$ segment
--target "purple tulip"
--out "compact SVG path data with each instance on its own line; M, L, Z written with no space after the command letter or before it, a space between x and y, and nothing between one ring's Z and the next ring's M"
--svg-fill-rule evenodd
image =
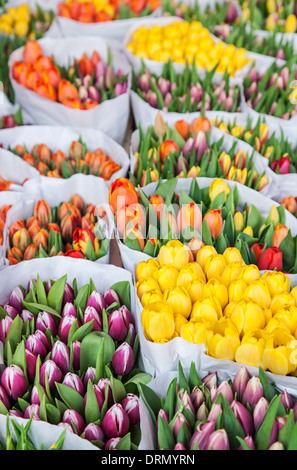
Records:
M23 311L22 309L21 315L20 315L22 319L25 323L27 321L32 321L33 318L34 320L34 324L36 318L34 314L28 310L24 309Z
M179 442L175 444L174 450L181 451L182 451L186 450L185 446L181 443Z
M16 308L11 305L7 304L6 303L3 307L3 308L7 314L8 315L13 319L18 315L21 313L16 309Z
M127 91L128 86L127 81L123 82L119 82L115 85L114 92L114 96L117 97L121 95L126 93Z
M106 88L110 88L114 85L115 81L114 71L110 65L107 65L105 72L105 86Z
M68 431L74 433L74 430L72 426L67 422L59 422L57 426L64 428Z
M9 304L13 307L20 313L21 313L23 306L23 300L25 299L25 295L22 289L18 286L19 287L15 287L12 292L9 299Z
M251 450L256 450L255 447L255 445L252 437L251 436L247 436L243 439L244 441L244 442L248 445ZM240 445L237 450L243 450L243 449L242 445Z
M0 322L0 340L4 345L7 335L12 323L13 323L13 319L9 316L7 314Z
M198 409L196 413L196 420L199 421L206 421L208 418L209 412L208 407L207 407L205 402L204 401Z
M227 400L230 405L234 398L232 388L229 383L228 380L225 380L221 382L221 383L216 389L216 390L212 398L212 401L215 401L219 394L221 393Z
M24 395L27 390L28 386L23 370L19 366L12 364L5 368L2 374L1 379L1 384L8 396L14 400L16 400Z
M41 365L40 370L40 382L43 387L45 387L46 381L46 376L47 374L49 385L49 387L51 390L55 388L55 382L61 383L62 379L62 373L60 369L54 361L50 359L48 359Z
M95 76L96 80L104 76L105 70L105 64L101 60L97 62L95 69Z
M62 383L72 388L78 392L79 394L83 396L84 394L84 386L82 381L80 377L76 374L71 372L67 372L64 378Z
M102 428L105 434L108 438L121 437L125 436L128 433L130 425L128 416L121 404L115 403L112 407L108 409L102 421Z
M158 413L157 417L157 421L156 428L158 432L159 422L160 418L163 418L168 424L169 422L169 418L167 412L163 409L161 408Z
M74 291L72 287L71 287L69 283L66 283L65 286L62 302L62 306L64 307L66 303L73 303L75 298Z
M180 401L184 407L188 410L193 414L195 414L195 409L190 396L187 391L183 389L179 389L177 393L178 402ZM177 406L178 408L178 405Z
M58 335L62 341L66 344L67 344L68 339L69 331L74 322L77 321L77 324L79 328L81 325L78 319L77 319L72 315L64 315L66 316L62 317L58 328Z
M77 318L77 311L73 303L69 302L66 302L62 310L61 315L63 317L69 315L71 315Z
M129 326L128 319L123 310L119 309L114 311L109 315L108 320L108 330L109 334L113 339L117 341L121 341L124 340L127 335Z
M112 358L112 365L114 372L118 375L124 375L128 374L131 370L133 366L134 362L134 355L133 351L131 347L127 342L123 342L115 351Z
M128 328L128 335L130 332L130 336L129 343L132 348L133 348L136 337L136 329L134 324L133 323L129 323Z
M275 420L273 424L272 429L268 446L270 447L271 445L277 441L278 437L278 431L279 433L278 424L276 420Z
M246 406L249 403L253 410L254 407L258 402L260 398L264 395L263 391L263 387L260 381L259 377L254 376L249 379L246 388L243 394L242 400L242 404Z
M95 308L100 315L104 309L106 308L106 304L103 295L98 292L94 290L90 295L87 302L86 307L88 307L90 306Z
M108 440L105 445L104 450L112 450L116 449L117 444L121 441L122 438L120 437L116 437L118 438L112 438L108 439Z
M217 373L216 371L209 374L202 379L203 384L204 384L210 391L213 386L217 387Z
M187 158L188 154L190 154L192 152L194 139L191 137L189 137L186 141L183 147L182 152L184 158Z
M85 391L87 388L87 386L90 379L93 384L93 382L96 376L96 369L94 367L90 366L89 366L86 371L84 377L84 382L83 380Z
M97 384L92 384L96 397L99 409L101 411L102 408L105 400L105 398L104 394ZM85 409L85 407L87 402L88 395L88 392L86 392L84 396L83 404Z
M87 89L90 85L92 80L92 76L89 74L85 74L87 75L83 76L82 81L82 85L86 87Z
M114 303L120 303L120 299L118 295L113 289L109 288L107 288L104 293L103 295L106 306L106 308L113 304Z
M11 409L9 411L9 416L16 417L24 418L24 413L19 410Z
M47 352L49 352L51 349L51 344L49 340L43 331L36 329L35 333L34 331L34 336L35 336L43 343L45 347Z
M95 424L91 422L85 428L83 432L84 432L84 438L90 441L100 441L104 442L105 436L104 438L104 434L100 426Z
M148 103L151 107L157 108L158 107L158 103L157 94L151 90L148 90L146 97L146 99Z
M146 72L139 76L138 81L138 85L141 91L146 93L147 92L150 90L150 81L151 75L147 72Z
M230 2L229 7L227 12L226 17L225 19L226 23L234 23L238 16L237 10L235 5L234 4Z
M205 401L205 396L203 392L199 386L195 386L191 392L190 397L192 403L194 407L194 408L196 412Z
M74 425L76 431L78 435L81 435L85 427L85 423L83 417L76 411L72 409L66 409L64 413L62 419L64 423L69 423L70 425Z
M36 328L44 332L44 334L48 328L54 338L57 334L57 326L55 321L52 315L45 311L41 311L37 316L36 321Z
M254 426L253 419L252 415L246 407L239 402L235 400L233 400L231 404L231 408L235 416L240 424L244 430L246 435L253 435L254 431Z
M44 344L35 334L30 334L26 340L25 344L25 348L33 353L37 356L40 355L41 360L45 360L44 359L47 354L47 352L46 348Z
M227 433L225 429L219 429L215 431L209 436L205 449L206 450L221 450L219 451L226 450L230 450L230 448L229 441Z
M105 396L107 386L108 388L108 407L112 406L114 403L113 395L111 385L111 380L108 378L100 378L96 385L102 391L104 398Z
M161 76L162 77L159 77L157 81L157 85L160 91L164 98L169 91L170 93L170 81Z
M250 378L250 377L249 373L246 367L242 366L237 372L234 378L232 385L232 387L234 395L236 394L236 399L241 402L243 394L244 391Z
M37 358L35 354L31 351L27 349L25 349L25 350L26 370L28 379L30 383L33 383L35 379L36 372L36 368Z
M102 331L103 327L103 324L101 314L92 306L87 306L84 312L83 319L83 324L85 324L90 321L93 320L93 331Z
M206 445L209 438L215 429L215 421L208 421L203 423L199 423L196 430L193 434L189 444L189 450L196 450L197 448L200 450L205 450Z
M94 86L90 86L87 91L88 93L88 98L92 100L93 101L97 101L95 102L99 103L101 99L101 96L99 90Z
M74 370L79 370L80 366L80 358L81 342L77 340L73 342L72 341L73 357L73 366Z
M183 414L184 413L178 412L175 418L173 426L173 433L175 440L177 440L178 434L180 429L183 424L185 424L191 434L191 428L187 420Z
M214 421L216 422L219 416L222 412L222 407L220 403L215 403L213 402L211 407L209 411L208 418L206 418L210 421Z
M201 131L199 131L194 137L193 145L193 149L196 149L196 159L199 163L203 155L207 149L207 143L206 136L205 132Z
M294 401L292 397L287 391L286 388L281 394L281 402L283 405L286 411L287 411L293 408L294 404Z
M277 416L276 419L277 426L278 428L278 432L284 427L287 421L287 416Z
M31 397L30 395L31 400L31 404L38 405L40 405L41 402L40 397L38 391L38 389L36 385L34 385L31 391ZM41 386L44 391L44 393L46 393L45 388Z
M30 290L30 289L34 289L35 288L34 283L35 282L37 282L37 279L36 278L32 278L28 281L27 288L27 292L31 291Z
M124 398L121 402L121 404L123 408L127 414L131 425L135 425L135 424L139 423L140 419L139 400L139 397L136 395L132 393L128 393L126 398Z
M0 400L6 408L8 410L10 407L10 401L8 395L3 387L0 384Z
M58 340L53 344L51 354L51 358L57 365L60 369L64 375L69 371L70 359L70 353L68 348L64 342Z
M33 414L33 420L41 421L41 420L39 416L40 406L37 404L30 404L26 409L24 413L24 418L27 419L29 419Z
M264 417L269 406L269 402L264 396L260 398L256 404L253 409L253 417L255 430L257 430L259 427Z
M79 98L81 101L85 101L89 96L88 94L88 90L86 86L82 85L79 88L78 92Z

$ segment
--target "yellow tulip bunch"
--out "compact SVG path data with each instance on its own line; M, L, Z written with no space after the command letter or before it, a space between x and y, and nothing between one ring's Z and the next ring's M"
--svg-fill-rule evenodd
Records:
M245 264L239 251L234 247L229 247L220 255L213 246L201 246L195 258L190 249L179 241L173 240L162 246L157 259L151 258L147 261L140 262L136 269L136 288L138 297L143 307L142 314L142 325L146 339L156 343L165 343L176 337L180 337L192 343L205 344L208 355L223 360L230 360L257 367L261 366L265 370L281 375L295 374L297 366L297 287L292 288L290 279L284 272L268 271L261 277L258 266Z
M11 7L6 10L0 17L0 33L9 34L15 34L20 37L24 37L28 35L30 27L30 18L31 16L29 8L27 4L23 4L18 7Z
M244 67L249 61L244 48L237 48L233 45L228 45L221 42L215 42L209 31L198 21L189 22L185 21L174 21L167 25L155 25L151 27L141 26L132 34L130 42L126 46L133 54L143 59L149 59L162 62L166 62L171 59L174 62L192 65L194 60L197 66L211 71L218 64L217 72L223 73L227 70L231 76Z

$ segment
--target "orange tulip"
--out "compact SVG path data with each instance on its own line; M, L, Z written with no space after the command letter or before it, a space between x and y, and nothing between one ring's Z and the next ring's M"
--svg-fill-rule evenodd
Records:
M67 18L71 18L71 12L69 6L63 3L59 3L58 6L58 16L61 16Z
M289 197L284 197L280 202L280 204L283 204L288 211L294 215L297 216L297 199L292 196L287 196Z
M39 252L39 248L33 243L31 243L26 249L24 252L24 254L23 259L26 260L34 259L36 254L37 256Z
M138 241L140 248L141 251L143 251L145 244L144 238L141 232L137 228L133 227L129 227L125 232L124 237L124 241L126 242L128 238L133 239L131 240L135 239Z
M190 126L185 120L181 119L181 120L175 122L175 127L176 129L183 138L183 139L187 139L188 135L189 137L190 130Z
M78 98L67 98L61 103L65 106L74 109L83 109L83 106L81 102Z
M41 228L38 233L35 234L32 238L33 243L38 247L42 246L45 251L47 251L48 247L48 243L49 235L48 231L45 229Z
M49 148L46 144L41 144L37 146L36 153L38 159L48 164L48 166L51 162L51 152Z
M215 209L211 209L208 213L207 212L202 220L206 220L212 237L216 240L219 236L222 230L223 226L223 219L221 214L221 210Z
M79 98L78 91L74 85L68 80L64 79L62 79L59 84L58 87L58 101L62 103L68 99L77 99Z
M24 62L31 64L29 65L34 65L37 60L40 56L43 56L43 52L42 48L39 43L35 40L33 40L29 39L26 43L23 50L23 56Z
M49 56L46 56L42 55L37 58L33 65L35 71L47 71L51 69L54 65L53 58Z
M192 228L198 232L200 231L202 222L202 214L200 208L197 204L193 202L182 206L179 211L177 217L178 230L180 232L190 226Z
M12 242L12 238L15 232L16 232L22 228L26 227L25 226L25 223L23 219L20 219L12 224L9 229L9 237L10 245Z
M120 234L123 235L126 229L128 222L132 222L133 226L138 229L140 228L143 229L145 228L146 218L144 210L139 203L135 203L128 206L123 206L120 210L116 212L116 223Z
M50 220L51 214L52 214L52 210L50 204L44 199L42 199L36 202L33 212L33 216L37 218L41 226L42 226L46 227Z
M162 163L164 163L166 158L173 154L177 152L180 152L180 148L179 147L174 140L166 140L160 145L159 149L159 153L160 157Z
M279 247L280 245L287 235L289 231L288 227L279 223L275 229L272 240L272 246L274 246Z
M200 117L193 119L193 120L190 125L190 128L193 133L196 134L201 130L206 133L208 131L211 129L211 124L208 118L204 117Z
M92 75L94 71L94 67L91 61L85 52L83 54L79 62L79 67L80 71L83 76L90 75ZM91 2L89 3L81 4L80 7L80 12L83 8L87 9L92 7L94 12L94 6Z
M23 259L23 255L22 251L18 248L17 247L13 247L8 249L7 259L9 260L9 264L12 265L18 264Z
M100 248L100 244L98 239L92 232L89 228L83 229L82 230L80 227L76 228L73 234L73 246L75 250L79 251L85 255L86 256L87 249L88 245L88 243L91 243L93 247L95 255L98 256Z
M135 189L134 185L126 178L119 178L113 182L110 187L109 194L109 202L111 207L115 213L122 207L126 205L130 205L138 202L138 196Z
M42 97L53 101L57 101L57 96L56 92L54 88L51 84L42 82L41 81L37 81L34 86L33 91Z
M155 195L150 196L149 201L153 208L156 213L159 220L161 219L163 208L164 210L165 201L163 197L157 194Z

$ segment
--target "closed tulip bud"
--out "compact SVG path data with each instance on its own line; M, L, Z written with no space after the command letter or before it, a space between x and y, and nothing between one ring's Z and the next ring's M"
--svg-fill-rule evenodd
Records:
M200 387L196 385L192 390L190 396L191 401L193 405L195 411L197 412L197 411L205 401L205 396L203 392Z
M72 426L67 422L61 422L56 425L64 429L65 429L70 432L74 434L74 430Z
M252 415L248 409L238 401L234 400L231 404L231 408L235 416L244 430L246 435L253 435L254 433L254 426L253 419Z
M31 404L35 404L40 405L41 402L38 389L36 385L34 385L31 391L31 397L30 395L31 400ZM45 388L40 385L45 393L46 393Z
M183 389L179 389L177 393L177 397L178 403L180 403L193 414L195 414L195 409L190 396L187 391Z
M72 325L76 320L78 324L78 326L81 326L81 323L72 315L64 315L66 316L62 317L58 328L58 335L62 341L66 344L68 340L69 331Z
M282 403L284 407L287 412L291 409L292 409L294 405L294 401L292 397L288 392L286 389L281 393L281 403Z
M94 367L90 366L89 366L86 371L84 377L83 381L85 389L86 391L89 380L91 380L92 384L94 382L96 375L96 369Z
M25 350L26 369L27 373L28 381L31 383L33 383L35 379L36 371L37 356L32 352L26 349Z
M114 371L117 375L125 375L129 373L132 369L134 364L134 356L133 351L131 347L127 342L123 342L115 351L113 355L111 363Z
M229 442L228 435L225 429L218 429L211 434L208 439L205 448L205 450L221 450L219 451L226 450L230 450L230 446Z
M129 430L130 425L129 418L127 414L120 403L115 403L112 407L108 409L102 421L102 428L105 434L108 438L112 438L121 437L125 436Z
M149 305L143 309L141 319L144 330L145 337L150 341L157 342L164 341L172 339L175 332L175 326L174 315L171 307L164 302L156 302L150 305Z
M8 411L10 407L10 401L8 395L3 387L0 384L0 400L3 404Z
M42 341L42 340L38 338L35 334L32 334L27 337L25 344L25 348L33 353L37 356L39 355L42 360L44 359L47 353L47 350L45 345Z
M12 306L8 304L5 304L3 307L3 308L7 314L11 319L14 319L20 313L17 309Z
M156 429L158 432L160 418L163 418L168 424L169 422L169 418L167 412L163 409L161 408L158 412L157 416L156 425Z
M72 409L68 409L64 411L63 418L62 418L64 423L67 423L74 427L78 435L81 435L85 427L85 424L84 420L80 414L76 411Z
M127 316L125 315L123 310L119 309L112 312L108 318L108 328L109 334L114 340L118 341L122 341L127 336L129 325Z
M234 395L234 397L235 395L237 400L241 402L244 391L250 378L249 372L245 366L241 366L237 372L235 376L232 384L232 388Z
M52 315L45 311L41 311L37 316L36 321L36 328L44 332L44 334L48 328L54 338L57 334L57 326L55 321Z
M173 428L173 434L176 441L177 439L180 428L184 423L188 429L189 433L191 433L191 428L185 416L180 412L181 413L177 413L177 414L174 421Z
M209 411L208 418L207 416L208 421L212 421L216 422L219 416L221 415L222 411L222 405L219 403L215 403L213 400L211 407Z
M46 376L48 377L49 387L52 391L55 387L55 382L61 383L62 379L62 373L60 369L54 361L50 359L48 359L41 365L40 370L40 383L44 388L46 385Z
M225 194L225 202L230 190L230 189L228 185L223 179L217 178L213 180L209 188L209 196L211 203L220 193L224 192Z
M281 442L277 441L275 442L269 446L268 450L285 450L284 446Z
M83 324L85 324L88 322L93 320L93 331L102 331L103 327L102 322L102 318L101 316L95 308L91 306L87 306L84 312L83 319Z
M211 255L206 261L204 267L204 271L208 281L212 278L220 278L224 271L227 266L226 260L225 260L224 256L220 254L215 254L217 255ZM234 263L227 265L232 267L236 264Z
M227 175L230 169L232 163L230 155L223 151L218 160L218 161L221 167L222 171L224 175Z
M173 265L175 268L179 269L183 266L189 263L190 259L190 252L189 248L184 246L183 243L178 240L172 240L167 243L168 244L161 246L157 259L160 265L167 264Z
M92 306L93 307L99 312L97 313L102 313L102 310L106 308L106 304L103 295L98 292L94 290L90 295L87 302L86 307Z
M207 442L212 433L215 429L215 425L216 425L215 421L206 421L208 422L203 422L198 425L196 430L193 434L189 444L189 450L205 450L206 448Z
M130 424L131 425L135 425L139 423L140 419L139 401L139 397L136 395L132 393L128 393L126 398L123 399L120 403L127 414L129 418Z
M24 322L29 321L30 321L34 320L34 324L36 318L34 314L28 310L24 309L23 311L22 309L21 317Z
M250 378L248 382L245 390L242 397L242 402L245 407L248 403L250 405L252 409L253 409L260 399L264 396L263 387L259 378L255 376L254 376Z
M289 230L285 225L279 224L278 224L275 229L272 240L272 246L274 246L279 247L288 234Z
M196 420L200 422L201 421L205 421L208 419L209 411L207 406L205 402L204 401L198 409L196 413Z
M69 302L66 302L62 310L61 315L63 317L69 315L71 315L77 318L77 311L73 303Z
M13 320L11 317L7 315L0 321L0 340L4 345L6 338L6 337L13 321Z
M28 386L23 370L19 366L12 364L5 368L2 374L1 379L1 384L8 396L14 400L17 400L23 396L27 390Z
M108 378L100 378L96 385L98 389L99 388L101 390L104 397L106 396L106 390L108 387L108 407L112 406L114 403L113 395L111 385L111 380Z
M171 289L167 289L164 295L164 301L169 305L170 305L173 311L174 315L180 314L186 318L188 318L191 312L192 306L192 302L188 293L186 289L182 287L176 287Z
M65 305L65 304L69 302L72 303L74 302L74 291L70 284L66 282L65 285L63 297L62 302L63 308Z
M120 303L120 299L118 295L113 289L109 288L107 288L104 293L103 296L106 307L106 308L113 304L114 303Z
M200 162L204 153L206 152L208 148L207 144L206 133L201 130L196 134L195 134L192 146L192 150L196 149L196 159L199 163Z
M58 340L53 344L51 352L51 358L58 366L61 370L63 374L65 374L69 371L70 359L70 353L68 348L65 343L59 340Z
M43 343L45 347L47 352L49 352L51 348L51 344L49 340L45 334L45 333L38 329L37 328L33 336L35 336Z
M12 292L9 299L9 305L10 305L16 309L20 314L23 308L23 300L25 299L25 295L23 291L20 287L15 287Z
M282 271L283 261L283 254L277 247L273 246L273 247L266 248L266 249L262 251L258 259L257 264L260 270L269 270L273 271L275 269L278 271Z
M210 373L202 379L203 384L210 390L213 386L217 386L217 372L215 371Z
M254 442L252 436L247 436L243 439L246 444L247 444L251 451L252 450L256 450ZM243 450L243 449L242 445L240 445L237 450Z
M32 419L34 420L41 421L41 418L39 417L40 407L38 404L30 404L26 409L24 413L24 417L25 419L29 419L32 415Z
M216 278L212 278L205 284L204 291L204 296L207 297L213 297L217 298L221 306L222 310L225 308L228 303L229 298L228 294L228 290L225 284L218 279Z
M191 320L198 321L217 321L222 315L222 309L220 304L217 298L213 294L212 296L206 297L201 300L194 303L191 314Z
M43 199L38 201L37 202L34 207L33 212L33 216L37 218L39 222L42 227L46 227L47 225L50 221L52 210L49 204L46 200Z
M225 380L221 382L221 383L217 388L215 393L213 397L213 402L221 393L225 398L226 396L226 398L230 405L231 404L234 398L234 396L232 388L227 380Z
M92 422L85 427L83 431L84 435L84 438L88 440L89 441L100 441L104 442L105 439L104 434L102 428L98 425Z

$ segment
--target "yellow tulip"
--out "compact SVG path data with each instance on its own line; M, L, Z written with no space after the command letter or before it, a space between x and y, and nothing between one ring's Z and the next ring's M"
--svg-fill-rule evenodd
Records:
M188 318L191 312L192 308L192 302L190 297L187 291L184 287L174 287L165 291L163 299L172 309L174 314L175 315L179 314L185 316L183 317Z
M242 279L248 284L259 279L260 279L260 272L259 268L255 265L251 264L243 267L240 273L240 278Z
M141 303L143 307L147 306L152 303L154 302L158 302L163 301L163 295L161 291L159 290L151 290L144 293L141 298Z
M225 308L223 312L223 315L228 318L229 316L230 318L230 316L238 302L239 301L230 301Z
M137 266L136 271L136 280L138 281L142 279L146 279L152 277L152 276L155 271L159 266L159 263L153 258L151 258L146 261L140 261Z
M204 283L201 279L197 279L188 285L187 290L190 296L192 303L194 303L199 300L202 300L204 296L204 291L205 281Z
M158 255L157 260L160 265L167 264L172 265L179 270L183 266L189 263L191 258L190 253L191 253L188 247L178 240L171 240L161 247Z
M232 281L236 280L240 277L242 270L242 268L243 270L245 265L241 262L235 262L228 264L221 274L221 279L225 284L228 287Z
M272 331L267 340L263 355L263 361L265 368L274 374L286 376L290 374L296 370L296 341L293 335L292 335L284 328L280 328Z
M295 15L294 14L290 14L286 20L284 28L284 32L287 33L296 33L297 25L297 19Z
M274 317L272 317L267 323L265 327L265 331L270 334L273 330L281 328L287 329L287 330L290 334L290 330L285 324L282 320Z
M202 269L198 263L189 263L181 268L178 273L176 284L178 286L187 288L189 284L190 284L194 281L199 279L205 282L205 277L204 273Z
M209 188L209 196L211 203L220 193L224 192L225 194L224 202L225 202L228 194L229 194L230 190L229 186L228 185L225 180L219 178L215 178L212 182Z
M243 299L244 297L244 292L247 286L246 282L242 279L236 279L232 281L231 281L229 285L228 290L229 302L237 302Z
M247 298L252 300L257 303L263 308L269 308L271 304L271 297L267 284L262 279L258 280L257 280L250 283L245 290L244 295Z
M253 230L251 226L246 226L243 231L243 233L244 233L252 237L253 237Z
M228 303L229 299L228 292L227 288L223 282L216 278L212 278L205 284L204 289L204 295L205 297L209 297L213 296L216 297L219 302L221 306L222 310L224 310L224 309Z
M263 360L263 356L266 343L267 335L264 330L260 329L256 329L248 332L242 337L241 343L237 350L235 354L235 361L249 366L260 367L265 371L265 368Z
M214 246L208 245L206 245L199 250L196 257L196 260L204 271L205 264L208 258L213 255L217 254L217 251Z
M145 279L141 280L136 283L136 288L137 294L140 300L142 299L142 297L146 292L151 291L160 291L161 293L160 287L158 283L155 279L151 278L147 279Z
M173 266L171 265L167 265L163 264L154 272L153 277L158 283L163 294L167 289L174 287L176 284L177 279L179 271Z
M206 260L204 268L207 280L209 280L212 278L220 278L225 269L227 265L226 261L223 255L221 254L217 254L211 256Z
M275 319L281 321L289 330L292 335L294 335L297 327L297 307L295 306L291 306L289 307L283 308L277 311L274 316Z
M207 335L209 330L212 326L212 322L202 321L195 321L191 320L181 326L180 337L183 339L191 343L198 344L205 344Z
M26 21L22 20L18 20L14 25L14 31L17 36L21 37L25 37L28 35L29 31L29 23Z
M223 317L218 321L213 323L211 329L209 328L207 332L206 343L207 350L207 354L215 358L223 360L229 360L233 361L235 357L235 354L240 344L239 336L236 328L229 319Z
M204 298L200 301L195 302L192 307L192 311L190 317L191 320L202 321L217 321L222 315L222 309L218 299L214 296Z
M181 336L181 331L184 325L186 325L188 322L187 318L184 316L180 314L176 314L178 315L174 315L175 327L175 334L176 332L177 336Z
M227 247L223 254L224 257L228 265L229 264L235 262L243 262L243 260L240 252L237 248L233 247Z
M297 304L297 286L295 286L290 292L291 296L294 298L296 306Z
M269 289L270 293L272 297L277 294L280 294L284 292L289 292L291 284L290 280L286 274L280 271L268 271L263 274L262 278L266 283Z
M171 307L164 302L156 302L151 304L143 309L141 319L145 337L150 341L155 342L161 342L170 341L173 337L175 333L175 326L174 315Z
M280 309L295 305L295 301L293 296L289 292L285 292L280 294L275 295L272 299L270 308L272 312L273 315L277 313Z
M239 334L241 337L249 331L256 329L260 329L265 327L265 318L262 307L254 301L245 299L238 302L229 316L230 319L237 329Z

